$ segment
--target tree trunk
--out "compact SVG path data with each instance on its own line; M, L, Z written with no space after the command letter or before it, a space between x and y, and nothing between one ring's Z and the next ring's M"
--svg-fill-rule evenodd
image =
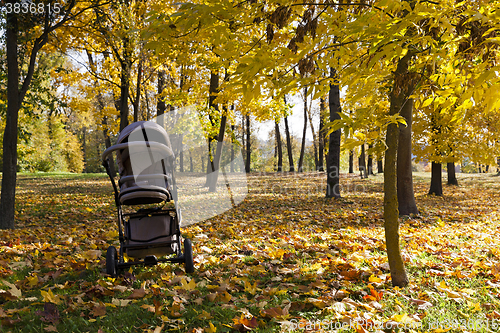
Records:
M405 99L401 108L400 114L406 121L407 125L399 124L399 139L397 157L397 186L399 210L400 215L418 214L418 209L416 205L413 188L412 165L412 146L411 142L412 132L412 123L413 99L412 99L405 95ZM414 90L412 85L405 88L410 91Z
M219 110L218 105L215 101L219 90L219 73L211 72L209 88L209 107L217 111ZM213 176L213 172L215 171L213 151L213 142L217 140L217 137L210 136L208 139L208 153L207 166L206 181L205 186L210 188L212 183L211 178ZM213 118L209 115L210 121L213 127L214 126L214 122Z
M129 112L129 108L128 104L130 83L131 68L132 62L129 47L130 49L130 42L128 37L123 37L123 58L121 62L121 66L120 101L120 132L129 124L128 120Z
M235 132L235 126L233 123L231 126L231 155L230 168L230 172L233 173L234 171L234 158L235 154L234 149L234 141L233 139L235 135L234 130ZM234 110L234 104L232 107L232 110Z
M304 90L304 122L303 133L301 143L301 147L298 164L298 172L303 172L303 163L305 151L305 146L307 127L307 87L305 87Z
M190 167L190 172L193 173L194 171L194 166L193 161L192 152L193 151L189 150Z
M250 134L250 117L247 113L246 118L247 125L246 128L246 162L245 169L246 173L250 173L251 159L251 153Z
M456 177L455 169L455 165L454 162L448 162L447 165L447 171L448 181L448 185L458 185L458 181Z
M294 172L295 171L294 167L293 154L292 149L291 138L288 124L288 120L286 116L284 119L286 136L287 144L287 151L289 163L289 170L290 172Z
M308 109L307 110L307 114L310 127L313 139L313 150L314 154L315 170L319 170L318 150L317 140L316 135L313 124L312 117L312 111L311 113L312 105L312 97L311 99L311 103Z
M359 168L361 179L367 178L368 177L366 167L365 145L366 144L362 144L361 147L361 151L359 159L358 158L359 164Z
M383 173L383 158L380 158L377 162L377 173Z
M179 154L179 170L180 172L184 172L184 156L183 151L181 146L181 150ZM182 137L181 135L180 142L182 142Z
M373 157L371 153L368 154L367 169L367 174L369 175L373 175ZM368 146L369 150L370 149L374 147L371 145Z
M87 146L86 137L87 127L85 126L83 126L82 131L83 131L82 140L83 141L82 146L83 153L84 167L83 172L86 173L87 173Z
M354 151L353 149L349 151L349 174L353 174L354 172Z
M13 229L15 226L15 194L17 175L17 140L18 116L21 103L19 96L19 85L17 40L18 26L17 15L14 13L7 13L6 39L7 73L7 110L3 141L3 155L2 178L0 209L0 229Z
M442 196L442 164L437 162L432 162L431 173L431 183L430 187L429 194L433 194L437 196Z
M137 72L138 70L137 77L136 94L135 99L133 104L134 112L133 118L135 122L139 121L139 110L140 106L141 86L142 77L143 61L143 57L141 56L140 55L139 60L138 67Z
M107 117L105 116L102 121L103 127L103 134L105 141L105 145L106 149L110 147L111 147L111 141L108 130ZM110 154L107 159L108 162L110 175L114 178L116 175L116 170L114 161L113 154ZM99 93L99 96L100 94L102 99L102 95Z
M392 283L394 286L403 287L407 286L409 282L401 255L399 239L399 217L397 191L397 178L396 167L398 146L399 132L398 125L394 124L390 124L387 128L386 139L387 149L385 153L384 182L384 225L387 251ZM400 59L394 75L394 85L390 95L390 115L395 115L399 112L404 101L410 94L406 89L408 80L410 79L408 71L408 64L412 55L408 54Z
M215 157L213 162L214 170L209 188L209 192L216 192L216 187L219 173L221 154L222 156L222 151L224 138L227 119L227 111L223 115L221 119L218 137L217 140L217 144Z
M324 132L325 114L326 108L325 104L325 99L323 96L320 100L320 119L318 135L318 167L317 171L324 171L324 138L325 134Z
M165 71L161 70L162 71L158 71L158 76L157 93L158 91L157 98L157 116L156 121L159 126L164 127L164 116L166 108L166 106L164 98L162 95L163 92L165 87Z
M282 172L283 170L283 156L281 138L279 126L279 122L275 121L276 144L277 148L278 160L276 172Z
M341 198L339 181L340 171L340 155L341 133L341 129L338 129L330 134L329 141L329 146L327 160L327 179L326 198ZM337 74L334 68L330 68L330 78L334 78L334 83L330 84L329 91L329 100L330 122L341 119L340 114L341 110L340 99L340 92Z

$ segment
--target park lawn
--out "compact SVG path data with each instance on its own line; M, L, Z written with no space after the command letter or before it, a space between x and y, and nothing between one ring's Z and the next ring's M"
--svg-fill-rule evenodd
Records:
M185 275L182 265L163 264L148 268L136 267L113 279L105 274L105 255L107 247L118 243L115 209L110 182L105 175L27 174L19 176L17 194L17 230L0 231L0 315L3 332L226 332L245 331L274 332L293 330L318 331L343 326L346 332L382 332L381 328L400 326L402 332L468 332L495 332L500 324L500 261L499 178L489 174L458 174L459 187L444 186L444 197L428 196L429 176L420 172L415 175L415 194L421 215L402 219L401 242L411 284L405 289L392 288L384 244L382 194L383 175L377 175L365 180L354 177L342 177L343 199L327 201L324 197L325 174L307 173L302 175L253 175L249 177L249 196L237 208L204 222L183 229L184 236L193 239L196 273Z

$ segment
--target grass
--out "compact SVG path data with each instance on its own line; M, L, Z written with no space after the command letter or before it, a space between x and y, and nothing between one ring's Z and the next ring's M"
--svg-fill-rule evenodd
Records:
M20 174L18 182L16 216L17 230L0 231L0 274L5 281L0 298L1 330L7 332L153 332L156 328L165 331L229 332L251 330L262 332L288 331L287 327L318 329L321 320L331 328L358 321L365 326L344 327L346 332L376 331L375 327L407 324L403 331L412 332L408 325L422 325L412 331L440 332L438 327L457 325L448 332L489 332L484 325L471 329L457 326L489 321L489 330L494 319L500 327L500 242L496 236L500 230L499 211L494 198L498 198L498 179L489 174L473 175L457 174L460 186L445 186L442 198L427 195L430 178L426 173L415 173L415 194L421 215L402 219L401 242L411 285L404 289L391 288L383 236L382 174L367 179L341 178L344 188L342 200L324 200L324 176L299 177L292 175L249 176L249 195L237 208L183 230L184 235L193 239L195 258L195 274L185 275L182 265L161 264L154 267L135 267L114 279L105 275L105 252L108 246L117 243L116 216L111 187L106 175L56 174ZM43 312L49 302L57 303L57 319ZM146 291L142 297L127 299L133 292L142 288ZM9 283L14 283L21 296L16 297ZM274 193L268 193L269 184L278 184ZM186 283L194 279L194 287Z

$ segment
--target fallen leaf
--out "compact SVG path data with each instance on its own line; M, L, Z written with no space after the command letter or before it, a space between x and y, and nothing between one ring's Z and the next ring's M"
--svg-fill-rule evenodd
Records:
M48 332L58 332L56 327L52 325L50 325L44 328L44 330Z
M135 289L132 293L128 298L129 299L138 299L143 298L146 294L144 287L139 289Z

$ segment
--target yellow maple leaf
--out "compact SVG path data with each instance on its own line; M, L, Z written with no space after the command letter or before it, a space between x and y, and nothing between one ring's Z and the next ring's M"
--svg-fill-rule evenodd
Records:
M209 326L207 328L206 327L204 331L208 333L215 333L217 331L216 327L211 323L213 322L209 322Z
M257 291L257 282L253 282L255 283L253 285L249 283L249 282L245 280L245 290L243 291L250 293L251 295L255 295Z
M183 289L187 291L190 291L195 289L196 287L196 283L194 279L191 279L189 283L183 278L181 281L182 286L182 290Z
M372 274L369 278L369 282L374 283L381 283L383 280L380 278L373 275Z
M231 300L232 296L226 291L223 291L225 292L221 295L220 296L221 301L227 303Z
M34 276L28 276L27 278L29 287L33 288L34 287L37 285L39 280L37 275L32 275Z
M59 296L58 295L54 295L51 289L49 289L48 292L43 290L41 290L41 294L43 298L43 302L47 302L56 304L60 304L61 301Z

